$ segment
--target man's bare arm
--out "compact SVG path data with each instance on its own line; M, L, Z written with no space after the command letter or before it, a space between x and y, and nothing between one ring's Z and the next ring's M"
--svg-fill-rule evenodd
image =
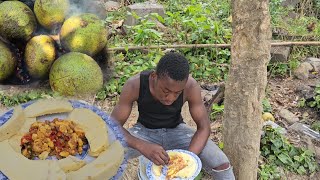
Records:
M114 108L111 114L111 117L116 120L120 123L127 143L129 147L136 149L140 152L146 157L157 165L164 165L168 163L169 159L168 155L162 146L144 141L131 135L123 126L127 120L130 115L132 108L133 102L137 100L139 96L139 88L140 84L139 81L139 77L136 77L136 79L130 79L123 87L119 100L117 104Z
M210 134L210 125L208 115L202 100L201 97L201 91L199 86L196 81L192 78L189 80L191 81L189 87L187 91L187 100L189 104L189 110L191 115L197 126L197 129L191 141L189 148L190 151L195 153L196 154L200 154L206 144L207 141Z
M136 149L138 148L137 145L138 145L140 140L131 135L123 126L129 117L132 110L132 108L133 102L137 100L139 95L139 91L138 90L137 91L135 86L137 86L134 82L138 80L134 78L133 79L129 79L124 85L118 102L114 108L111 114L111 117L120 123L123 131L124 135L129 147Z

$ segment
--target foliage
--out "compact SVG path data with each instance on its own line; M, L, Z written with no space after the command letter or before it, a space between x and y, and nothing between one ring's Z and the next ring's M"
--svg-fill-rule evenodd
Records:
M260 179L270 179L277 173L276 167L279 166L290 171L295 172L302 175L305 174L309 174L314 172L318 169L318 165L315 160L315 156L313 152L309 150L302 148L295 147L288 142L287 138L282 135L279 131L279 129L275 129L268 126L265 126L263 129L265 133L261 140L260 149L261 154L264 158L267 165L258 167L260 168L259 173Z
M319 132L320 134L320 121L314 121L316 122L312 123L311 128L312 129L315 131Z
M320 109L320 84L318 84L315 88L314 92L315 94L313 98L313 100L312 100L308 102L307 101L307 106L311 107L312 108Z
M167 16L163 18L156 14L151 14L143 17L139 17L133 13L130 14L139 22L134 26L126 26L127 31L126 35L117 35L110 38L109 43L115 46L144 45L152 45L174 43L184 44L189 43L229 43L231 40L231 28L229 19L230 13L230 1L206 0L199 2L194 0L190 1L182 0L184 2L169 0L164 2ZM97 100L102 100L110 96L114 96L118 94L127 79L143 70L149 69L153 69L163 54L160 50L148 50L147 54L140 51L131 51L116 53L113 63L114 75L97 94ZM190 62L190 70L194 78L199 81L216 82L225 80L228 72L228 64L230 61L230 49L217 49L201 48L199 49L182 49L179 52L185 55ZM154 20L156 20L168 27L166 31L160 32ZM118 14L110 14L106 20L109 24L118 19L112 16Z
M196 176L195 180L201 180L203 175L203 174L202 170L197 177Z
M167 16L165 19L165 25L173 27L170 33L171 35L171 43L178 42L189 44L195 44L226 43L231 43L231 27L230 22L228 19L230 15L230 6L229 1L218 1L214 0L201 2L192 0L184 6L176 4L176 7L168 6L169 10L166 12ZM190 60L191 72L193 72L193 77L197 80L202 80L212 82L217 82L225 80L228 70L228 64L230 61L230 49L220 49L198 48L196 49L184 49L180 51ZM175 3L169 0L167 4Z
M0 92L0 103L5 106L7 107L11 107L19 104L38 99L44 98L55 97L59 96L58 94L51 91L47 92L41 91L31 91L19 94L11 95L5 95L5 93L1 91Z
M292 71L298 67L300 63L300 61L296 59L289 59L287 63L283 63L277 62L279 63L270 63L268 66L268 71L270 76L273 77L278 77L276 76L283 77L290 76L292 75Z
M215 103L213 104L212 105L211 109L210 118L211 120L215 120L216 116L223 113L224 111L224 104L218 105L220 104ZM272 107L268 99L264 98L266 99L263 99L262 104L263 108L263 112L272 112Z
M113 78L108 81L101 90L97 93L96 98L98 100L102 100L109 96L114 96L120 94L122 87L127 80L132 76L137 74L142 71L147 70L153 70L160 59L163 53L160 51L155 50L157 51L151 51L147 54L145 54L139 51L135 51L127 52L126 54L120 53L115 56L113 61L114 65L114 74Z
M284 8L281 4L284 1L282 0L270 0L270 5L269 9L271 17L271 24L275 27L279 26L279 23L284 20L282 18L288 14L289 9Z
M319 40L320 34L320 21L311 13L307 12L305 3L314 4L315 8L318 0L310 1L300 1L299 5L295 7L289 6L285 7L280 4L284 1L282 0L270 0L270 6L271 22L274 34L273 39L283 41L304 41ZM282 77L291 76L294 69L297 68L301 61L305 60L306 57L318 57L320 48L316 46L296 46L292 47L288 62L284 62L272 63L268 65L268 70L271 77L281 76ZM312 8L308 8L308 11L312 11Z
M279 171L276 165L274 164L264 164L260 165L258 170L259 176L258 180L280 180L281 178Z
M272 107L268 99L266 99L266 98L262 100L263 112L272 112Z
M304 98L300 98L302 99L299 99L297 106L302 108L303 107L307 106L306 105L306 99Z
M167 44L230 43L232 34L231 27L231 4L230 0L203 0L199 1L195 0L182 0L178 1L172 0L162 0L159 2L164 5L166 16L162 17L156 14L152 14L142 17L138 17L135 13L130 14L137 19L138 24L134 26L127 26L125 34L119 33L108 40L111 46L147 45ZM190 62L190 69L194 78L198 81L207 82L216 82L225 81L227 77L231 55L229 49L209 48L195 48L193 49L180 49L178 51L185 55ZM314 17L300 14L295 18L289 18L290 13L300 11L292 7L283 7L281 4L283 0L270 0L270 10L273 29L281 29L287 33L283 36L279 37L275 36L274 39L287 40L305 40L309 38L316 40L320 38L320 25L319 20ZM111 78L97 95L97 99L101 99L118 94L125 80L138 72L134 70L127 70L127 74L120 76L117 72L126 68L127 65L141 64L141 59L146 59L147 66L151 68L147 57L157 54L161 55L160 51L152 51L145 53L141 53L138 51L126 52L122 52L115 54L116 58L120 62L115 62L113 66L115 70L114 74L115 78ZM320 47L313 46L307 47L293 47L288 62L271 63L267 66L270 77L283 76L281 77L291 76L292 72L300 63L307 56L318 57L320 53ZM124 17L125 8L121 8L116 12L109 12L106 21L111 23ZM165 30L158 27L154 20L156 20L166 26ZM307 26L316 21L315 28L309 32ZM314 7L318 4L318 0L314 0ZM130 61L123 57L134 57ZM134 69L141 70L146 68L134 67ZM137 59L138 63L133 62Z
M223 113L224 111L224 106L223 104L221 105L215 103L213 104L212 105L211 109L210 118L211 120L215 120L216 116Z
M133 26L127 26L129 32L127 33L129 34L134 38L128 40L131 41L135 44L140 45L150 45L161 44L163 43L162 38L163 33L160 32L156 30L156 23L153 21L149 20L149 17L153 17L153 19L161 20L163 21L162 17L157 14L153 14L147 15L143 17L139 17L138 15L133 12L134 13L128 13L138 20L139 22L137 25Z

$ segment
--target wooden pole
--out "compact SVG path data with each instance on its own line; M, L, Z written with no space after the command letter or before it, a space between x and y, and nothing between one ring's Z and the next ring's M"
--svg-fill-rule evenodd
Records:
M172 48L176 49L187 48L230 48L231 45L229 44L182 44L178 45L161 45L141 46L135 46L121 47L117 47L107 48L107 51L120 51L133 50L152 49L161 49ZM298 41L296 42L275 42L271 43L271 46L318 46L320 45L320 41Z

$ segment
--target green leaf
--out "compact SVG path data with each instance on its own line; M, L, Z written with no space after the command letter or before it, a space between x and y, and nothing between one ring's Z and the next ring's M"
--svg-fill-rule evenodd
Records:
M273 144L277 149L281 148L283 144L282 139L271 139L271 141Z
M224 143L223 142L219 142L218 145L218 146L222 151L224 147Z
M300 167L297 169L298 174L303 175L307 173L306 169L302 166L298 166Z
M283 163L288 165L293 164L293 162L291 158L290 156L289 158L289 155L285 153L282 153L277 156L279 160Z
M203 174L202 170L197 177L196 176L195 180L201 180L203 175Z
M308 101L308 106L313 107L315 107L317 105L316 101L310 101L309 103Z

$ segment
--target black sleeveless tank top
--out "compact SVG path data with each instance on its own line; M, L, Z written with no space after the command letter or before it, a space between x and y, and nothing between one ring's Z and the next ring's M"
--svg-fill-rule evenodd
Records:
M164 105L158 101L154 99L150 92L149 83L149 77L152 71L144 71L140 73L140 88L138 102L137 100L139 114L138 121L147 128L153 129L162 128L174 128L178 125L184 121L181 115L181 111L183 104L183 91L174 103L168 106Z

